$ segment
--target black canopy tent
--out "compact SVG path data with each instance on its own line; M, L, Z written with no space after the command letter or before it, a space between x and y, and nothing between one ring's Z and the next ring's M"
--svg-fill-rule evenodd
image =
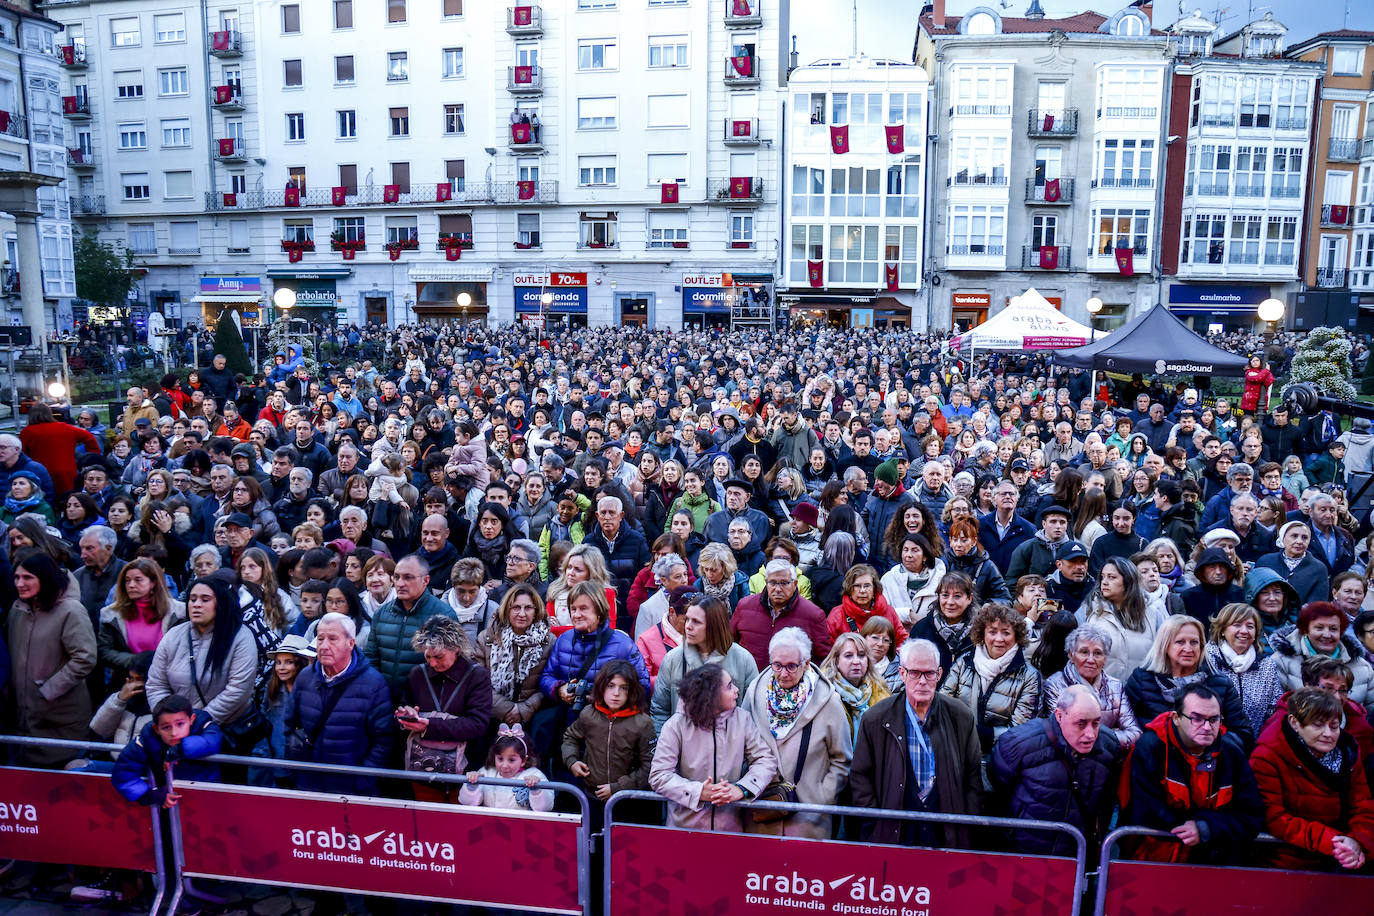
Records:
M1052 362L1056 366L1122 373L1240 376L1244 374L1248 361L1247 357L1224 350L1209 343L1189 328L1162 304L1156 305L1103 338L1073 349L1053 351Z

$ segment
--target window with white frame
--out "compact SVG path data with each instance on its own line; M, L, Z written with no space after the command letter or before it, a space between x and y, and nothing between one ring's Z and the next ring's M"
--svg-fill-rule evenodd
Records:
M149 177L148 173L125 173L121 175L122 196L125 201L138 201L150 199Z
M1235 76L1219 76L1214 74L1206 76L1203 81L1202 114L1202 123L1204 127L1234 127L1236 123L1236 106L1237 80Z
M287 88L299 88L303 86L303 68L301 59L283 60L283 86Z
M754 235L755 219L753 214L745 211L732 211L730 215L730 241L732 246L754 245L756 240Z
M1001 205L959 204L951 206L950 232L948 244L950 256L1002 256L1005 252L1006 206Z
M951 76L955 91L953 101L956 114L982 114L1003 115L1010 114L1012 69L1011 65L954 65Z
M688 67L688 36L684 34L670 34L668 35L650 35L648 39L648 67L657 68Z
M1100 71L1098 86L1098 117L1119 118L1154 118L1158 116L1161 72L1153 68L1110 66Z
M1037 249L1044 247L1056 247L1057 240L1058 217L1053 215L1037 214L1032 217L1030 248Z
M1276 85L1275 127L1280 130L1306 130L1308 117L1307 110L1307 100L1310 83L1306 80L1287 78L1279 78Z
M299 244L314 241L312 219L287 219L283 221L282 240Z
M1108 138L1099 142L1098 152L1099 172L1097 180L1100 187L1109 188L1148 188L1154 186L1153 171L1154 139Z
M403 81L408 80L408 51L394 51L387 54L387 64L386 77L388 82Z
M1301 192L1303 151L1302 147L1278 147L1273 150L1271 162L1272 175L1270 189L1271 196L1292 199L1299 197Z
M128 233L128 249L135 254L155 254L157 250L156 230L154 223L130 223Z
M1266 220L1265 238L1264 263L1270 265L1294 265L1296 260L1296 252L1298 221L1297 216L1286 216L1282 217L1270 216Z
M809 113L807 117L810 125L822 125L827 123L827 93L821 92L802 92L793 94L793 111L798 119L802 117L801 112Z
M1349 281L1352 287L1367 287L1374 283L1374 231L1367 231L1355 234L1351 255L1351 263L1352 275ZM1356 276L1353 272L1360 272Z
M187 147L191 145L191 123L189 118L178 118L176 119L165 119L161 121L162 144L163 148Z
M919 240L920 226L902 226L888 225L885 229L884 260L885 264L897 263L900 283L916 283L919 278L919 257L920 249Z
M808 278L807 271L808 261L822 261L824 256L824 227L820 225L810 225L793 223L789 248L790 255L789 264L789 279L794 283L805 283Z
M825 170L795 164L792 169L792 214L799 217L810 216L823 216L825 212Z
M673 94L669 95L647 95L647 117L646 126L650 128L685 128L689 126L690 98L688 94Z
M184 41L186 37L185 20L184 12L160 14L154 15L155 43L167 43Z
M338 110L336 114L337 118L337 138L342 139L355 139L357 135L357 119L355 110Z
M1263 217L1256 215L1233 214L1231 218L1227 262L1231 264L1250 265L1258 265L1260 261L1261 243L1263 228Z
M577 9L582 10L598 10L615 9L617 4L617 0L577 0Z
M246 175L240 171L236 173L230 173L230 192L237 194L241 194L246 193L247 187L247 182ZM190 181L190 173L186 172L187 180Z
M579 218L579 246L585 248L613 248L618 246L617 217L616 213L580 213Z
M386 0L387 12L387 23L405 23L408 17L406 0Z
M281 29L283 34L299 34L301 30L300 4L284 4L281 8Z
M1093 221L1096 227L1096 239L1095 250L1097 254L1111 256L1116 249L1122 247L1130 248L1137 257L1149 254L1149 239L1150 209L1103 208L1094 212Z
M336 217L333 222L334 233L340 233L343 241L348 242L365 241L365 217Z
M866 169L861 167L831 168L830 181L829 216L852 216L875 217L881 215L882 174L879 169Z
M688 155L684 153L648 153L647 158L647 167L648 185L652 186L667 183L686 184L688 172Z
M903 217L910 218L918 216L920 211L921 175L920 163L908 162L908 163L889 166L886 175L885 215L891 217Z
M391 137L405 137L410 136L408 107L391 107L389 111L389 131Z
M285 115L286 125L286 142L305 141L305 117L304 113L288 113Z
M247 253L250 249L248 220L229 220L229 229L228 252L233 253Z
M1008 180L1009 153L1010 141L1008 137L976 136L959 135L954 138L953 153L950 160L951 176L953 185L1006 185Z
M848 124L857 126L878 125L883 124L884 110L882 93L856 93L834 92L831 99L831 123L838 125Z
M443 48L442 55L442 77L448 79L461 78L464 74L464 50L460 47Z
M582 71L613 70L618 69L618 46L615 38L591 38L578 40L578 60L577 69Z
M146 126L144 122L127 122L118 124L119 142L119 148L123 150L146 149L147 141Z
M142 42L138 17L121 17L110 19L111 42L113 48L137 46Z
M1357 186L1357 192L1356 203L1363 206L1371 204L1374 200L1374 168L1367 164L1361 165Z
M1270 128L1272 124L1273 79L1269 77L1246 77L1241 80L1241 91L1239 121L1239 128Z
M1232 165L1232 149L1231 145L1201 144L1196 160L1195 184L1189 192L1201 195L1227 195L1229 191L1230 174Z
M826 267L827 281L832 282L877 284L881 275L881 227L874 225L831 225L829 232L829 257Z
M387 243L409 243L418 241L418 223L416 217L387 217L385 226Z
M192 254L199 253L200 243L199 222L194 220L174 220L169 223L169 252L176 254Z
M1361 76L1363 68L1363 47L1358 46L1354 47L1338 47L1333 49L1331 70L1333 75Z
M537 183L540 179L540 170L539 159L528 157L516 160L517 180L524 181L533 181Z
M666 248L681 247L688 242L688 213L680 210L651 210L648 214L648 229L647 248Z
M590 155L578 157L578 183L580 187L608 187L617 185L617 157L613 155Z
M1062 174L1062 168L1063 148L1055 146L1040 146L1035 149L1034 175L1033 179L1036 187L1043 187L1046 181L1061 178Z
M351 55L342 55L334 57L335 67L335 82L338 84L352 84L355 80L355 74L354 57Z
M1242 145L1237 147L1235 169L1235 195L1239 197L1264 197L1266 192L1268 155L1269 151L1267 147Z
M465 105L461 103L453 103L444 105L444 135L449 136L458 136L465 134Z
M613 97L589 97L577 99L577 130L611 129L617 127L617 99Z
M522 247L531 248L541 248L541 219L539 213L522 213L517 215L517 241Z
M184 68L158 70L160 96L176 96L187 95L189 91L188 71Z
M141 99L144 95L144 89L142 71L138 70L118 71L114 73L117 99Z
M164 199L170 200L183 199L189 199L193 197L193 173L189 170L164 171Z

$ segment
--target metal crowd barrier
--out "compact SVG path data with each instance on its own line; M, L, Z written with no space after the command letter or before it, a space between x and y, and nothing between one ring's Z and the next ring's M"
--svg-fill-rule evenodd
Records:
M251 818L254 806L268 805L274 813L293 807L312 813L300 826L311 835L329 833L325 846L343 844L343 848L305 857L310 845L293 844L292 856L299 856L306 867L325 858L330 867L337 862L343 876L361 873L350 846L370 845L379 838L396 848L422 850L417 855L405 850L385 863L395 869L402 862L407 876L429 873L456 875L460 857L451 842L455 817L472 819L472 829L497 823L487 818L526 820L532 830L570 822L574 815L483 808L363 796L176 781L182 800L167 812L172 861L165 861L158 808L150 809L153 861L149 864L158 890L149 914L155 916L162 908L169 885L176 885L166 910L173 914L185 894L212 901L216 899L192 885L192 877L218 878L242 883L314 888L331 891L501 906L513 904L498 900L469 900L453 894L417 894L399 890L350 887L348 880L319 884L283 876L281 854L234 831L233 842L222 847L224 865L245 865L245 858L232 860L232 853L254 858L244 873L229 867L187 871L187 834L199 832L200 826L186 811L221 795L230 796L234 813ZM221 764L433 785L466 786L466 776L323 764L270 758L215 755L205 761ZM113 790L108 773L0 767L4 771L55 784L84 785L75 779L104 787L78 800L68 816L86 811L113 819L145 814ZM582 789L563 782L542 782L531 790L570 794L576 801L576 908L552 905L531 908L592 916L590 806ZM124 745L0 735L1 745L117 755ZM392 813L397 829L362 837L351 828L370 812L380 818ZM84 850L67 845L59 858L29 856L34 860L118 868L138 866L104 861L71 861ZM539 848L513 864L543 865L553 857L567 855L566 848ZM512 844L522 839L520 830L484 830L482 842L489 852L505 837ZM508 861L496 875L521 891L541 891L528 881L522 888ZM318 813L330 806L342 806L347 834ZM480 778L477 785L525 788L524 781ZM259 817L249 823L268 829L281 826L281 817ZM20 860L35 848L14 843ZM433 861L447 842L449 862ZM34 799L35 807L52 804L52 797ZM4 836L4 819L0 817L0 845ZM63 827L80 826L79 817ZM34 821L44 819L36 807ZM431 832L420 838L422 827Z
M891 865L882 858L923 858L922 866L946 860L961 906L968 907L976 882L1012 889L1020 901L1035 888L1064 896L1054 882L1020 877L1038 867L1058 869L1073 862L1072 893L1055 910L1078 916L1086 889L1087 840L1075 826L1058 822L825 805L751 801L735 803L734 808L853 817L865 820L889 819L978 828L1002 828L1056 832L1071 836L1077 849L1074 858L889 845L757 834L714 833L674 827L638 825L614 821L616 807L629 799L669 804L664 797L648 791L621 791L610 798L605 808L603 913L607 915L640 911L656 896L658 911L676 913L741 911L753 905L771 905L780 911L808 903L820 904L809 908L839 913L861 913L886 904L945 913L945 903L932 910L928 899L922 906L920 891L932 891L927 885L886 883L927 880L937 869ZM668 836L670 856L634 855L631 861L616 861L614 836L635 828ZM613 877L616 866L633 870L645 900L613 908L627 894L615 892ZM694 863L690 846L694 835L713 846L711 861ZM760 869L745 875L745 888L728 888L730 867ZM777 841L778 870L768 873L764 846ZM843 863L846 853L871 873L833 874L851 869ZM831 866L822 878L804 870L807 866L822 867ZM695 890L712 898L687 901L681 897ZM662 874L646 874L650 865L661 865ZM745 897L721 896L744 891Z

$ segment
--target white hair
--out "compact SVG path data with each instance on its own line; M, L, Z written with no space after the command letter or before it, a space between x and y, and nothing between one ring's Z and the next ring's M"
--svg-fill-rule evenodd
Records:
M597 511L608 508L612 508L623 513L624 509L624 505L618 497L612 496L602 496L597 503Z
M938 668L940 661L940 654L937 646L929 640L917 638L910 638L900 646L898 654L900 664L909 669L916 655L920 653L925 653L933 660Z
M670 553L653 561L652 570L655 577L661 582L666 581L675 568L687 566L686 561L679 555L675 553Z
M789 560L781 559L773 559L768 562L765 567L765 577L775 573L786 573L790 579L795 581L797 577L797 570Z
M218 548L212 544L200 544L191 551L189 558L189 563L193 566L196 560L205 555L212 555L216 564L216 568L222 568L222 556L219 552Z
M299 474L304 476L307 486L313 485L314 477L313 473L309 468L303 467L294 467L288 476L288 479Z
M812 641L806 633L798 627L785 627L774 634L769 642L768 651L770 659L780 650L789 649L794 649L798 654L799 659L804 663L810 658L812 650Z
M366 512L361 508L357 506L348 506L341 510L339 518L341 522L345 517L350 518L355 517L365 522L367 518Z
M93 525L83 531L80 539L85 540L87 536L92 536L103 548L112 549L116 546L118 539L117 533L112 529L103 525Z
M354 621L347 615L336 612L328 612L321 617L316 627L317 634L327 626L337 625L344 631L349 639L356 640L357 633Z
M0 435L0 446L23 448L20 440L17 436L9 434Z

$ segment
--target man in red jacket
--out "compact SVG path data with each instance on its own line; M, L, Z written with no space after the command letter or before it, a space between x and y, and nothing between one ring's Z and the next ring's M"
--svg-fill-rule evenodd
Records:
M769 664L768 646L772 636L785 627L794 626L801 628L811 638L813 659L818 663L826 657L833 643L824 614L816 605L800 596L797 586L797 570L786 560L770 560L765 567L765 589L763 593L752 595L740 601L730 622L734 639L752 654L760 670Z

